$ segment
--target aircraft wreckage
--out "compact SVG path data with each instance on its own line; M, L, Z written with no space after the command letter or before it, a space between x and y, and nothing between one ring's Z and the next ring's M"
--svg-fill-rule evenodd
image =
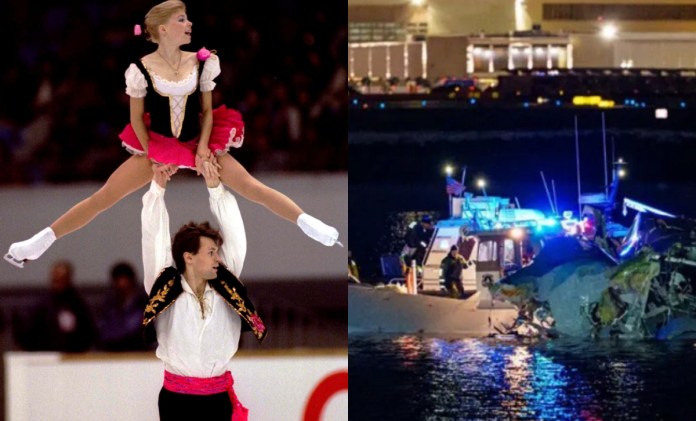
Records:
M437 222L420 271L413 267L405 278L391 278L386 285L371 286L356 280L349 284L349 333L385 333L460 334L479 336L515 334L522 336L551 337L556 336L642 338L668 339L696 333L696 220L676 216L628 198L623 199L624 217L630 209L636 213L631 225L627 227L610 220L615 211L619 169L616 165L610 192L581 195L579 204L584 206L577 219L572 217L572 212L564 212L561 220L553 204L555 218L548 218L538 209L523 209L506 198L466 194L462 198L451 198L451 218ZM444 287L441 263L454 244L467 264L460 277L464 294L460 297L449 297Z
M498 326L496 330L528 336L550 336L645 338L669 339L686 335L696 335L696 220L676 216L629 199L624 199L624 214L628 207L637 211L632 225L620 239L611 235L600 212L594 214L592 235L550 238L531 264L489 286L492 297L516 304L520 315L511 326Z

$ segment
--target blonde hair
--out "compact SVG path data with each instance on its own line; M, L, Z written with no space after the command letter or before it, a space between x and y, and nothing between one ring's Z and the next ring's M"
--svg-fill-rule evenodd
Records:
M182 0L168 0L158 4L149 10L145 17L145 25L146 39L155 43L159 41L158 27L166 23L173 14L180 10L186 10L186 7Z

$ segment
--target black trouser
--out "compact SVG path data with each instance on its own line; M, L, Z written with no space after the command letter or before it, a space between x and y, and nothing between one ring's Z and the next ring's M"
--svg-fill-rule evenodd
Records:
M232 406L229 394L226 392L210 395L195 395L176 393L162 388L159 395L158 405L159 409L160 421L200 420L211 421L230 421L232 414Z
M456 279L449 279L445 281L445 286L449 293L451 298L462 298L464 291L462 279L458 278Z

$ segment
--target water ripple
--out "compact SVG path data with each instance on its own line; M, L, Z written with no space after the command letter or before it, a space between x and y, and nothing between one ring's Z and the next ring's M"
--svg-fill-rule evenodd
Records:
M586 420L682 419L696 410L696 403L689 392L696 387L696 347L693 342L639 342L568 340L519 342L474 338L440 338L406 335L402 336L356 336L349 339L349 413L351 420Z

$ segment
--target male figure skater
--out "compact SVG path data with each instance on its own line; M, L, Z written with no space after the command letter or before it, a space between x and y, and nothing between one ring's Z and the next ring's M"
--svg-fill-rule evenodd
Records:
M241 272L246 252L246 240L243 222L235 197L220 184L220 180L211 175L204 175L209 194L210 207L220 227L220 232L214 229L207 223L189 223L181 227L171 243L169 229L169 219L164 200L165 189L167 181L176 168L169 166L155 166L153 179L150 188L143 198L142 221L142 239L145 288L150 298L145 310L143 323L149 336L155 334L158 344L156 355L165 364L164 384L159 396L159 412L161 420L201 419L226 421L247 420L247 411L237 399L232 387L233 381L228 365L237 350L241 332L249 329L260 341L266 336L266 329L247 296L245 288L237 278Z

